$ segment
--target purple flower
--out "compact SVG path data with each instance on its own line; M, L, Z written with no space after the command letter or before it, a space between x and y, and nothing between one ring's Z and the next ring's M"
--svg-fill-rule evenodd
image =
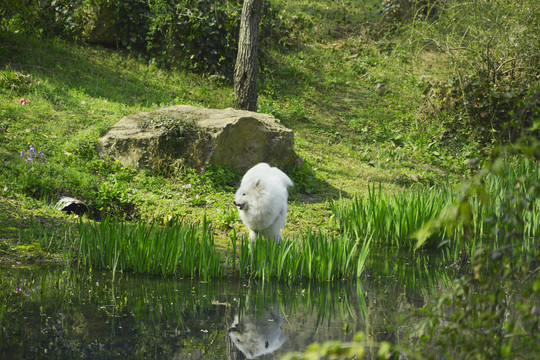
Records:
M45 155L42 151L38 151L36 155L36 150L34 146L30 145L28 150L28 154L23 151L21 151L21 158L23 158L25 163L29 163L29 165L34 162L34 158L36 158L36 156L40 158L42 163L44 163L44 159Z

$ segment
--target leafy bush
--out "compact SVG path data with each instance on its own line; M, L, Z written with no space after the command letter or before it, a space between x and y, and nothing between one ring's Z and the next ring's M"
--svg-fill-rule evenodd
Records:
M232 74L236 51L240 14L241 10L239 1L224 2L183 0L179 2L175 1L159 1L150 5L150 22L147 37L147 49L155 62L169 66L179 61L181 66L200 71L210 70L215 72L219 70L227 74Z
M202 177L204 179L209 179L209 183L211 183L215 189L221 189L229 191L233 190L233 186L239 182L242 175L237 171L231 170L228 166L223 166L210 164L206 164L206 169Z
M185 182L194 186L198 192L207 191L211 189L217 190L218 189L222 189L228 191L233 191L235 185L240 182L241 175L239 172L232 170L228 167L206 163L205 168L203 173L198 173L195 169L186 167L181 169L175 174Z
M482 72L471 75L467 75L460 79L455 78L449 81L436 83L430 91L433 102L438 104L440 111L454 115L449 117L454 121L447 122L446 127L451 135L455 136L468 127L480 142L487 143L502 140L513 142L523 134L524 130L532 126L533 119L540 117L540 82L519 81L507 78L494 81L488 74Z
M293 193L297 193L312 194L317 192L321 190L321 186L320 181L318 181L311 165L307 160L304 160L302 165L296 165L287 171L287 172L294 184L294 187L290 190L292 194Z
M186 0L181 1L163 0L149 4L149 26L148 33L143 35L146 42L146 52L153 62L167 66L189 68L196 71L205 72L218 72L229 76L233 74L236 55L242 0L221 1L205 0L200 1ZM261 44L276 45L289 36L276 11L271 8L269 1L264 1L260 26L262 35Z
M232 77L236 55L242 0L219 1L211 0L132 0L122 1L118 0L104 1L100 0L48 1L31 0L20 6L0 10L6 17L0 24L0 29L15 31L21 30L38 35L59 36L66 38L96 43L139 51L147 60L165 67L186 68L202 72L220 73ZM264 1L261 23L262 34L261 45L273 46L284 43L289 35L277 11L272 9L268 1Z
M95 207L98 212L95 217L102 219L109 218L118 218L130 220L134 220L138 218L138 212L136 207L133 202L133 194L131 190L113 176L111 176L108 180L100 184L94 200Z
M540 314L537 310L540 293L540 283L538 261L540 255L538 243L539 201L540 190L536 157L540 152L540 144L534 135L520 138L519 144L513 148L505 148L502 154L517 153L535 163L534 169L518 177L515 186L506 186L498 198L497 211L490 216L482 218L490 232L491 240L476 245L471 258L472 267L447 290L426 309L426 320L420 323L411 343L421 344L422 351L428 354L438 353L448 358L509 359L517 358L528 359L538 359L538 347ZM508 176L500 158L481 171L471 180L464 195L448 211L449 216L438 224L451 229L461 226L472 229L474 220L472 198L487 191L484 179L488 176L501 177L504 182ZM460 242L469 242L473 239L465 233L460 238Z

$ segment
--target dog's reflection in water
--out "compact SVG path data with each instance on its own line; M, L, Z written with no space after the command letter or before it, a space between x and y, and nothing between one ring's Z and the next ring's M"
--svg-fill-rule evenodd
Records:
M234 344L244 355L248 359L254 359L260 356L272 353L279 349L285 341L286 337L282 331L282 326L283 320L277 307L272 310L265 310L256 315L251 315L245 314L239 318L239 316L235 315L233 324L228 331L229 336Z

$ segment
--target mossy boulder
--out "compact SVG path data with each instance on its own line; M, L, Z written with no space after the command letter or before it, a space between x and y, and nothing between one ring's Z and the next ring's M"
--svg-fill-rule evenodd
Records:
M117 123L98 141L97 152L99 156L119 161L124 166L131 166L137 169L146 169L157 170L177 162L203 171L206 163L227 166L235 170L244 171L261 161L284 169L293 166L299 161L293 147L293 131L277 123L275 118L269 115L234 109L211 109L182 105L177 105L153 111L127 115Z

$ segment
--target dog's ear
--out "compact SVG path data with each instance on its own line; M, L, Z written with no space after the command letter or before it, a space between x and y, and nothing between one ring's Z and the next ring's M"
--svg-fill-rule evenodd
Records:
M260 178L256 180L255 185L256 188L263 188L264 186L262 181Z

